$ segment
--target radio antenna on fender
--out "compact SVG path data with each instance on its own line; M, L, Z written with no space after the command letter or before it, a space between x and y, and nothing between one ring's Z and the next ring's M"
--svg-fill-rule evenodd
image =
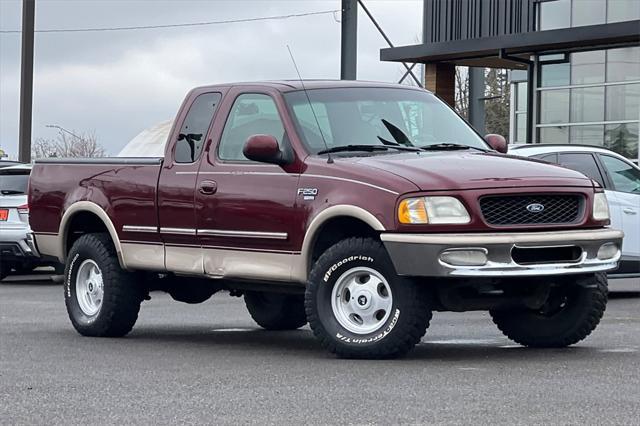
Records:
M318 119L307 91L294 57L289 45L286 45L287 48L295 69L311 110L313 116L318 127L318 129L326 150L329 150L328 145L325 138ZM328 153L327 163L334 163L331 154L332 153Z

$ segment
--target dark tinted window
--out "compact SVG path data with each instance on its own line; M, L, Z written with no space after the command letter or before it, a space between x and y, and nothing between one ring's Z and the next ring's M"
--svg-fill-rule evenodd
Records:
M596 181L604 187L604 181L594 158L591 154L585 153L559 153L559 164L563 166L577 171Z
M0 194L5 195L26 194L27 190L29 175L29 170L4 170L0 169Z
M553 153L549 154L543 154L533 155L532 158L534 158L552 163L558 163L557 153Z
M180 163L192 163L199 157L205 142L206 136L215 111L221 97L220 93L207 93L198 96L192 104L185 118L179 133L175 151L175 162Z

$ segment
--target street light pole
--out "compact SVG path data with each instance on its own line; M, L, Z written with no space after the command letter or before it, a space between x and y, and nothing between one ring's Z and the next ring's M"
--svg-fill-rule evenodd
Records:
M83 140L83 138L62 127L58 125L50 124L49 125L45 125L45 127L50 128L55 128L72 136L76 138L76 139Z
M357 25L358 5L357 0L342 0L341 29L341 80L355 80L357 77Z
M19 161L27 163L31 161L32 102L33 92L33 73L34 51L35 0L23 0L22 23L21 67L20 108L19 137L19 144L18 151Z

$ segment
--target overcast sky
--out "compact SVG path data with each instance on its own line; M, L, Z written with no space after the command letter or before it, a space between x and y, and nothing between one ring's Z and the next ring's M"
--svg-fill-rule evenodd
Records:
M56 130L44 127L52 123L79 132L94 132L109 154L114 155L141 130L173 117L186 91L195 86L223 82L297 78L285 45L291 46L304 78L339 78L340 38L340 14L336 13L279 20L195 27L113 32L57 33L36 33L35 46L33 124L33 137L55 138ZM168 0L36 0L36 29L107 27L166 24L237 19L339 9L341 1L283 0L190 1ZM18 136L20 68L20 34L0 34L0 146L13 157L17 154ZM421 33L422 0L366 0L367 6L396 45L414 44ZM402 76L401 64L379 62L379 49L387 46L365 14L360 10L358 41L358 79L396 81ZM21 26L21 0L0 0L0 30L19 30Z

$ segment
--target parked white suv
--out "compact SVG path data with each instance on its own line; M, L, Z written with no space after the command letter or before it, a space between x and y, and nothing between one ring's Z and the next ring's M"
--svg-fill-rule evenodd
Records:
M607 274L611 277L640 277L640 168L624 157L608 149L594 146L574 145L530 144L509 145L509 154L534 158L553 163L578 171L598 182L604 187L609 204L612 228L623 230L625 235L622 247L622 255L619 270Z
M27 202L27 189L31 166L23 164L0 167L0 281L13 270L18 273L28 272L42 263L36 250L31 237L29 222L29 210Z

